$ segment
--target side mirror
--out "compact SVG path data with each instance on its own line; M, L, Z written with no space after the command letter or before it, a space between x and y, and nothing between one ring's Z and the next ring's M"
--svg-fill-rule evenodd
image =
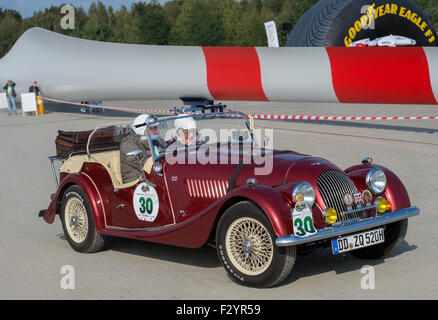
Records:
M127 153L126 155L129 162L135 162L140 161L142 160L144 156L144 152L142 150L138 149Z

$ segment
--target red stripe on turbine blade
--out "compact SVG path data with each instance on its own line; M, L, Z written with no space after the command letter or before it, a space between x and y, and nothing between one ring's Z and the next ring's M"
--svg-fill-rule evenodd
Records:
M236 100L259 101L268 101L262 86L259 57L254 47L202 47L206 61L207 71L207 82L208 88L212 96L217 100Z
M423 47L400 47L396 48L380 47L350 48L338 47L327 47L331 67L334 90L340 102L347 103L368 103L437 104L432 89L428 62Z

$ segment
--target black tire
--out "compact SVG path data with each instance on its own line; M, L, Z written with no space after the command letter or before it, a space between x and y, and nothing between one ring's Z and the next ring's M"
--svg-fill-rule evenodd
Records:
M387 225L385 228L384 234L385 236L385 241L381 244L352 251L350 253L354 256L361 259L378 259L388 255L392 251L400 245L404 239L406 235L408 227L408 220L406 219Z
M438 46L438 37L431 21L417 5L410 0L376 0L371 2L367 0L321 0L312 7L300 18L289 36L286 47L331 47L348 46L352 42L369 38L373 40L377 38L393 34L407 37L416 40L416 46ZM368 16L363 7L374 4L378 14ZM409 11L411 19L406 18ZM380 14L388 11L387 15Z
M89 199L79 186L73 185L66 190L63 195L60 216L64 232L65 235L71 247L78 252L89 253L100 251L104 245L105 237L99 234L96 230L94 220L94 216L90 204Z
M254 287L271 287L283 281L290 273L294 265L296 257L296 247L277 247L275 244L276 237L270 222L263 212L251 202L244 201L236 204L227 209L219 221L216 232L216 242L217 250L221 263L231 279L235 282L242 285ZM246 258L244 248L245 244L248 250ZM246 239L242 239L242 234Z

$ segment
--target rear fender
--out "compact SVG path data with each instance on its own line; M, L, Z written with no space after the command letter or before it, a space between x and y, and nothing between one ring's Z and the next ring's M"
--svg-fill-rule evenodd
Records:
M366 180L366 175L371 168L379 168L383 170L386 176L387 180L387 186L384 193L385 197L391 202L392 211L396 211L402 209L410 207L411 205L410 199L407 191L404 185L395 173L383 166L379 165L358 165L349 168L344 171L353 181L359 189L363 190L367 188L365 178Z
M98 231L105 227L105 209L104 205L106 201L102 197L107 197L101 193L93 180L89 175L82 173L73 173L67 175L63 180L56 193L51 196L51 202L43 217L46 222L50 224L54 222L56 215L60 213L62 203L62 199L65 192L70 186L75 185L79 186L84 191L88 198L93 212L95 225L97 230Z

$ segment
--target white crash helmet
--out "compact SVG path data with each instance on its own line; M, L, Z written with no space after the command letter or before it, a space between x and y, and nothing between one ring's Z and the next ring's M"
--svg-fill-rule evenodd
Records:
M147 124L148 124L157 120L158 119L154 116L147 114L141 114L134 119L132 126L132 128L137 135L144 135L145 133L146 128Z
M174 122L174 126L176 130L182 129L186 130L191 129L196 129L196 121L192 118L194 117L188 117L184 114L181 114L177 116L182 118L178 119L177 118Z

